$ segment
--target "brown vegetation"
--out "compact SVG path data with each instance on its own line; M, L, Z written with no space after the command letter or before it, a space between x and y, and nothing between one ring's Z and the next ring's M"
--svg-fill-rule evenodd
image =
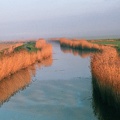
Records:
M46 46L46 41L44 39L40 39L36 41L35 47L38 48L44 48L42 47Z
M113 103L111 104L114 104L114 107L108 106L108 104L106 104L106 102L101 99L101 92L99 92L96 86L96 82L95 84L96 80L94 79L93 78L92 85L93 83L93 87L92 96L93 94L92 99L92 105L94 114L98 119L99 120L120 120L120 110L115 107L117 104ZM118 105L117 107L119 107ZM111 100L110 101L111 103Z
M117 107L115 108L120 109L120 66L120 58L116 50L117 49L115 49L111 47L107 47L103 52L93 56L91 60L91 67L93 79L93 84L94 82L93 88L98 92L100 96L102 101L108 105L113 107Z
M28 52L28 51L24 49L18 50L20 51L15 51L11 53L2 55L0 58L0 80L11 74L12 74L19 70L23 68L25 68L34 63L37 61L41 61L40 62L45 59L51 56L52 56L52 46L49 44L45 43L45 45L40 47L42 48L37 50L38 51L32 52ZM36 42L36 45L40 44L40 40L39 42Z
M90 51L95 50L102 50L102 46L99 46L101 45L91 43L83 39L78 40L74 39L70 40L71 39L61 38L60 41L61 46L68 47L75 49L84 50L92 50Z
M18 47L23 45L23 43L12 43L4 44L6 43L1 43L0 46L0 52L4 54L8 54L14 51L14 49Z

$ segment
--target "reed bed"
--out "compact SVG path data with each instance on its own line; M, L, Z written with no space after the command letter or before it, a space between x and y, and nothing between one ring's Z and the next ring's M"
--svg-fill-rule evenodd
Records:
M84 39L77 40L75 39L69 40L71 39L61 38L60 41L61 46L65 47L69 47L75 49L83 50L96 51L98 50L99 51L103 49L103 46L96 44L91 43L87 41Z
M0 51L8 48L14 48L23 44L22 42L20 43L0 43Z
M26 88L32 81L32 76L35 76L36 72L36 68L38 67L40 68L42 66L50 66L52 63L52 57L50 57L44 60L40 63L36 63L24 69L20 70L14 74L12 74L12 75L5 78L0 81L0 105L1 105L5 102L9 100L10 97L14 95L14 94L20 90L22 90Z
M93 89L97 91L100 96L102 101L109 106L115 107L116 108L120 110L120 66L120 58L116 50L117 49L115 49L111 47L107 47L103 52L96 55L93 55L91 59L91 69L93 80L94 86L93 84Z
M93 87L92 96L92 106L94 114L97 118L99 120L120 120L120 110L116 109L116 107L107 106L109 105L107 104L102 100L101 99L100 91L99 93L98 90L95 86L96 86L94 78L92 82Z
M45 43L45 45L41 47L38 47L40 48L36 51L30 52L25 49L20 49L19 51L15 51L9 54L5 54L0 57L0 80L1 80L7 76L8 76L16 72L21 69L25 68L34 63L37 61L41 62L43 60L51 56L52 56L52 46L49 44ZM36 41L36 46L38 43L38 41L37 43ZM40 40L39 42L40 43Z
M36 41L35 47L38 48L44 48L42 47L46 46L46 41L44 39L40 39Z
M10 43L12 44L8 43L10 44L5 44L1 43L0 46L0 53L3 54L9 54L15 50L15 48L19 47L23 45L23 43Z

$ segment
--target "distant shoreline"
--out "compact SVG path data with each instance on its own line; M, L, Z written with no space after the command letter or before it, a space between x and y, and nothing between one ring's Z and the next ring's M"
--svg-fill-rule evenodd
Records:
M72 39L76 38L74 39L83 39L83 38L87 40L119 40L120 38L120 37L80 37L82 38L78 37L52 37L50 38L43 38L47 41L52 40L58 40L62 38L67 38ZM23 42L30 41L37 41L35 40L40 38L41 37L37 38L32 38L18 39L6 39L0 40L0 44L3 43L5 44L6 42L6 44L11 43Z

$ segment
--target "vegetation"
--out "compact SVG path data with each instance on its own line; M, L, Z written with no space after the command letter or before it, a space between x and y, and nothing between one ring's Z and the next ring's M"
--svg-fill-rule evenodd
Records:
M99 46L101 45L91 43L86 40L81 39L81 40L72 39L72 40L64 38L62 38L61 40L60 38L60 43L62 47L67 47L80 50L93 51L101 51L102 50L102 46Z
M109 105L105 103L107 102L102 100L104 98L100 97L104 95L100 95L102 94L102 90L103 90L103 94L105 93L104 89L100 89L100 92L99 89L96 87L99 86L95 84L98 84L95 82L97 82L93 77L92 83L93 87L92 91L93 89L92 94L92 107L95 115L98 119L99 120L120 120L120 109L116 109L115 105L116 106L119 108L120 106L117 106L119 105L111 101L110 96L109 98L110 104L111 102L113 106L114 104L114 107L108 106ZM107 92L106 93L107 95Z
M95 90L96 91L98 92L103 102L108 105L116 108L120 110L120 66L120 58L115 48L111 47L105 48L107 49L104 49L103 53L99 53L95 55L92 56L91 63L91 69L93 78L94 86L93 86Z
M112 46L116 48L117 48L118 51L120 51L120 39L104 39L102 40L91 40L90 42L102 45L111 46Z
M21 46L15 48L15 51L18 51L22 49L26 49L28 52L35 52L39 49L35 47L35 42L27 42L25 43Z
M43 60L51 56L52 56L52 47L49 43L48 45L46 42L44 46L39 46L38 43L40 44L40 41L42 45L42 43L40 40L34 43L28 43L24 45L24 44L20 46L15 45L18 46L10 52L9 49L10 51L9 47L7 53L4 53L0 58L0 80L1 80L7 76L9 76L9 75L14 73L23 68L25 68L34 63L37 61L41 62ZM29 52L29 50L26 50L25 46L29 46L31 48L32 52ZM35 53L33 49L33 48L38 50L36 51L35 49ZM38 46L36 49L35 46Z
M27 50L29 52L37 52L37 50L39 50L46 44L45 40L42 39L41 41L41 39L37 41L33 41L22 43L16 43L12 44L14 43L10 44L10 43L6 45L5 46L5 42L4 44L0 44L0 46L3 46L0 48L4 48L0 50L0 54L8 54L12 52L23 50Z

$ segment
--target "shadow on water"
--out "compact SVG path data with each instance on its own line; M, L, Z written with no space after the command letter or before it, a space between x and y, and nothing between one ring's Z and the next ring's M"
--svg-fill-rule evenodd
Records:
M105 52L92 56L91 61L91 68L92 76L93 94L93 105L94 113L98 118L100 120L120 120L120 73L120 68L118 67L120 64L119 59L120 61L120 58L116 50L112 48L109 48L105 50L103 51Z

